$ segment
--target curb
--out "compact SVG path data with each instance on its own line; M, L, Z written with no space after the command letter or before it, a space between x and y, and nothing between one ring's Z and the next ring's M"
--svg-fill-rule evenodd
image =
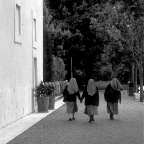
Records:
M57 101L63 98L63 94L60 95L55 97L55 101Z

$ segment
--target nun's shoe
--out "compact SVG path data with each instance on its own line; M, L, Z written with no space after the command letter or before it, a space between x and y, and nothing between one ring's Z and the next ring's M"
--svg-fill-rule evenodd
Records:
M90 124L92 121L92 117L90 117L89 122Z
M114 120L113 114L110 114L110 120Z
M69 118L69 121L72 121L72 118Z
M94 121L94 116L92 116L91 121Z

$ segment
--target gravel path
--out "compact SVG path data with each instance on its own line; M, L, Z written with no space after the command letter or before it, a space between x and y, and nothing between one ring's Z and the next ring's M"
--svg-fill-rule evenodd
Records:
M64 105L54 112L46 117L36 124L27 130L11 141L7 144L144 144L144 140L143 121L144 116L143 112L144 110L143 103L133 100L133 98L129 97L123 91L122 98L122 105L119 104L119 115L115 116L115 120L109 120L109 116L106 111L106 104L104 101L102 92L100 92L100 98L99 115L95 117L95 121L92 123L88 123L89 117L83 114L84 108L84 103L80 104L78 101L78 106L79 110L76 115L76 120L72 121L68 121L68 117L66 113L66 109L65 105Z

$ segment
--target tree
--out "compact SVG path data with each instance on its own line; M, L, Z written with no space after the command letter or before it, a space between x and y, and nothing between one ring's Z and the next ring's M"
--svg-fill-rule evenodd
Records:
M62 59L58 57L54 57L53 55L53 60L52 69L53 73L52 74L52 81L63 81L65 78L66 73L65 69L65 65Z
M140 99L140 101L143 101L143 92L142 88L143 82L143 77L142 72L143 74L142 66L144 58L144 49L143 51L144 43L144 30L143 32L144 26L144 18L140 15L142 15L142 11L139 15L135 13L130 13L130 11L129 10L121 13L119 7L122 8L123 6L122 4L118 3L114 5L113 9L114 13L113 16L109 17L110 19L111 25L108 27L108 31L111 37L113 37L115 40L120 42L121 44L125 49L126 50L130 52L133 59L133 60L138 67L139 71L139 76L141 88ZM142 7L141 8L142 10Z
M48 28L52 17L51 16L49 12L47 7L46 6L44 2L43 4L43 57L44 65L43 63L44 78L43 76L44 81L51 81L52 75L52 51L51 53L52 44L51 37L49 33L48 32Z
M47 4L51 8L50 12L52 16L51 21L51 27L53 27L50 31L50 35L52 43L52 55L61 57L64 61L69 76L70 64L70 57L73 57L73 67L75 76L84 76L88 78L93 77L96 79L105 77L106 78L109 74L113 75L115 74L120 77L127 75L131 68L131 61L135 62L133 53L135 49L134 45L136 42L135 38L135 34L133 30L131 30L131 25L133 21L141 16L141 12L137 12L140 8L140 0L134 2L131 0L127 1L109 0L98 1L90 0L91 1L83 0L59 0L55 2L51 0L46 0ZM102 56L106 56L108 62L104 62ZM121 72L125 67L126 69L125 73L121 74ZM130 38L134 33L134 40ZM133 50L129 49L133 47ZM65 53L65 55L62 54Z

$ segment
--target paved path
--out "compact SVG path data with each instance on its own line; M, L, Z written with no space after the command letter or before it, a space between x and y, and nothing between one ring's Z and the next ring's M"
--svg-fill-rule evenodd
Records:
M123 93L122 98L122 103L119 107L119 115L115 116L115 120L109 120L109 116L106 112L106 104L103 98L103 93L100 93L100 98L99 115L95 117L95 122L91 123L88 123L88 116L83 114L84 108L84 104L80 104L78 101L79 110L76 115L76 120L72 121L68 121L68 117L66 113L65 114L66 109L65 104L57 110L40 121L18 136L7 144L144 144L143 117L144 119L143 110L144 112L143 104L138 101L132 100L134 99L129 97Z

